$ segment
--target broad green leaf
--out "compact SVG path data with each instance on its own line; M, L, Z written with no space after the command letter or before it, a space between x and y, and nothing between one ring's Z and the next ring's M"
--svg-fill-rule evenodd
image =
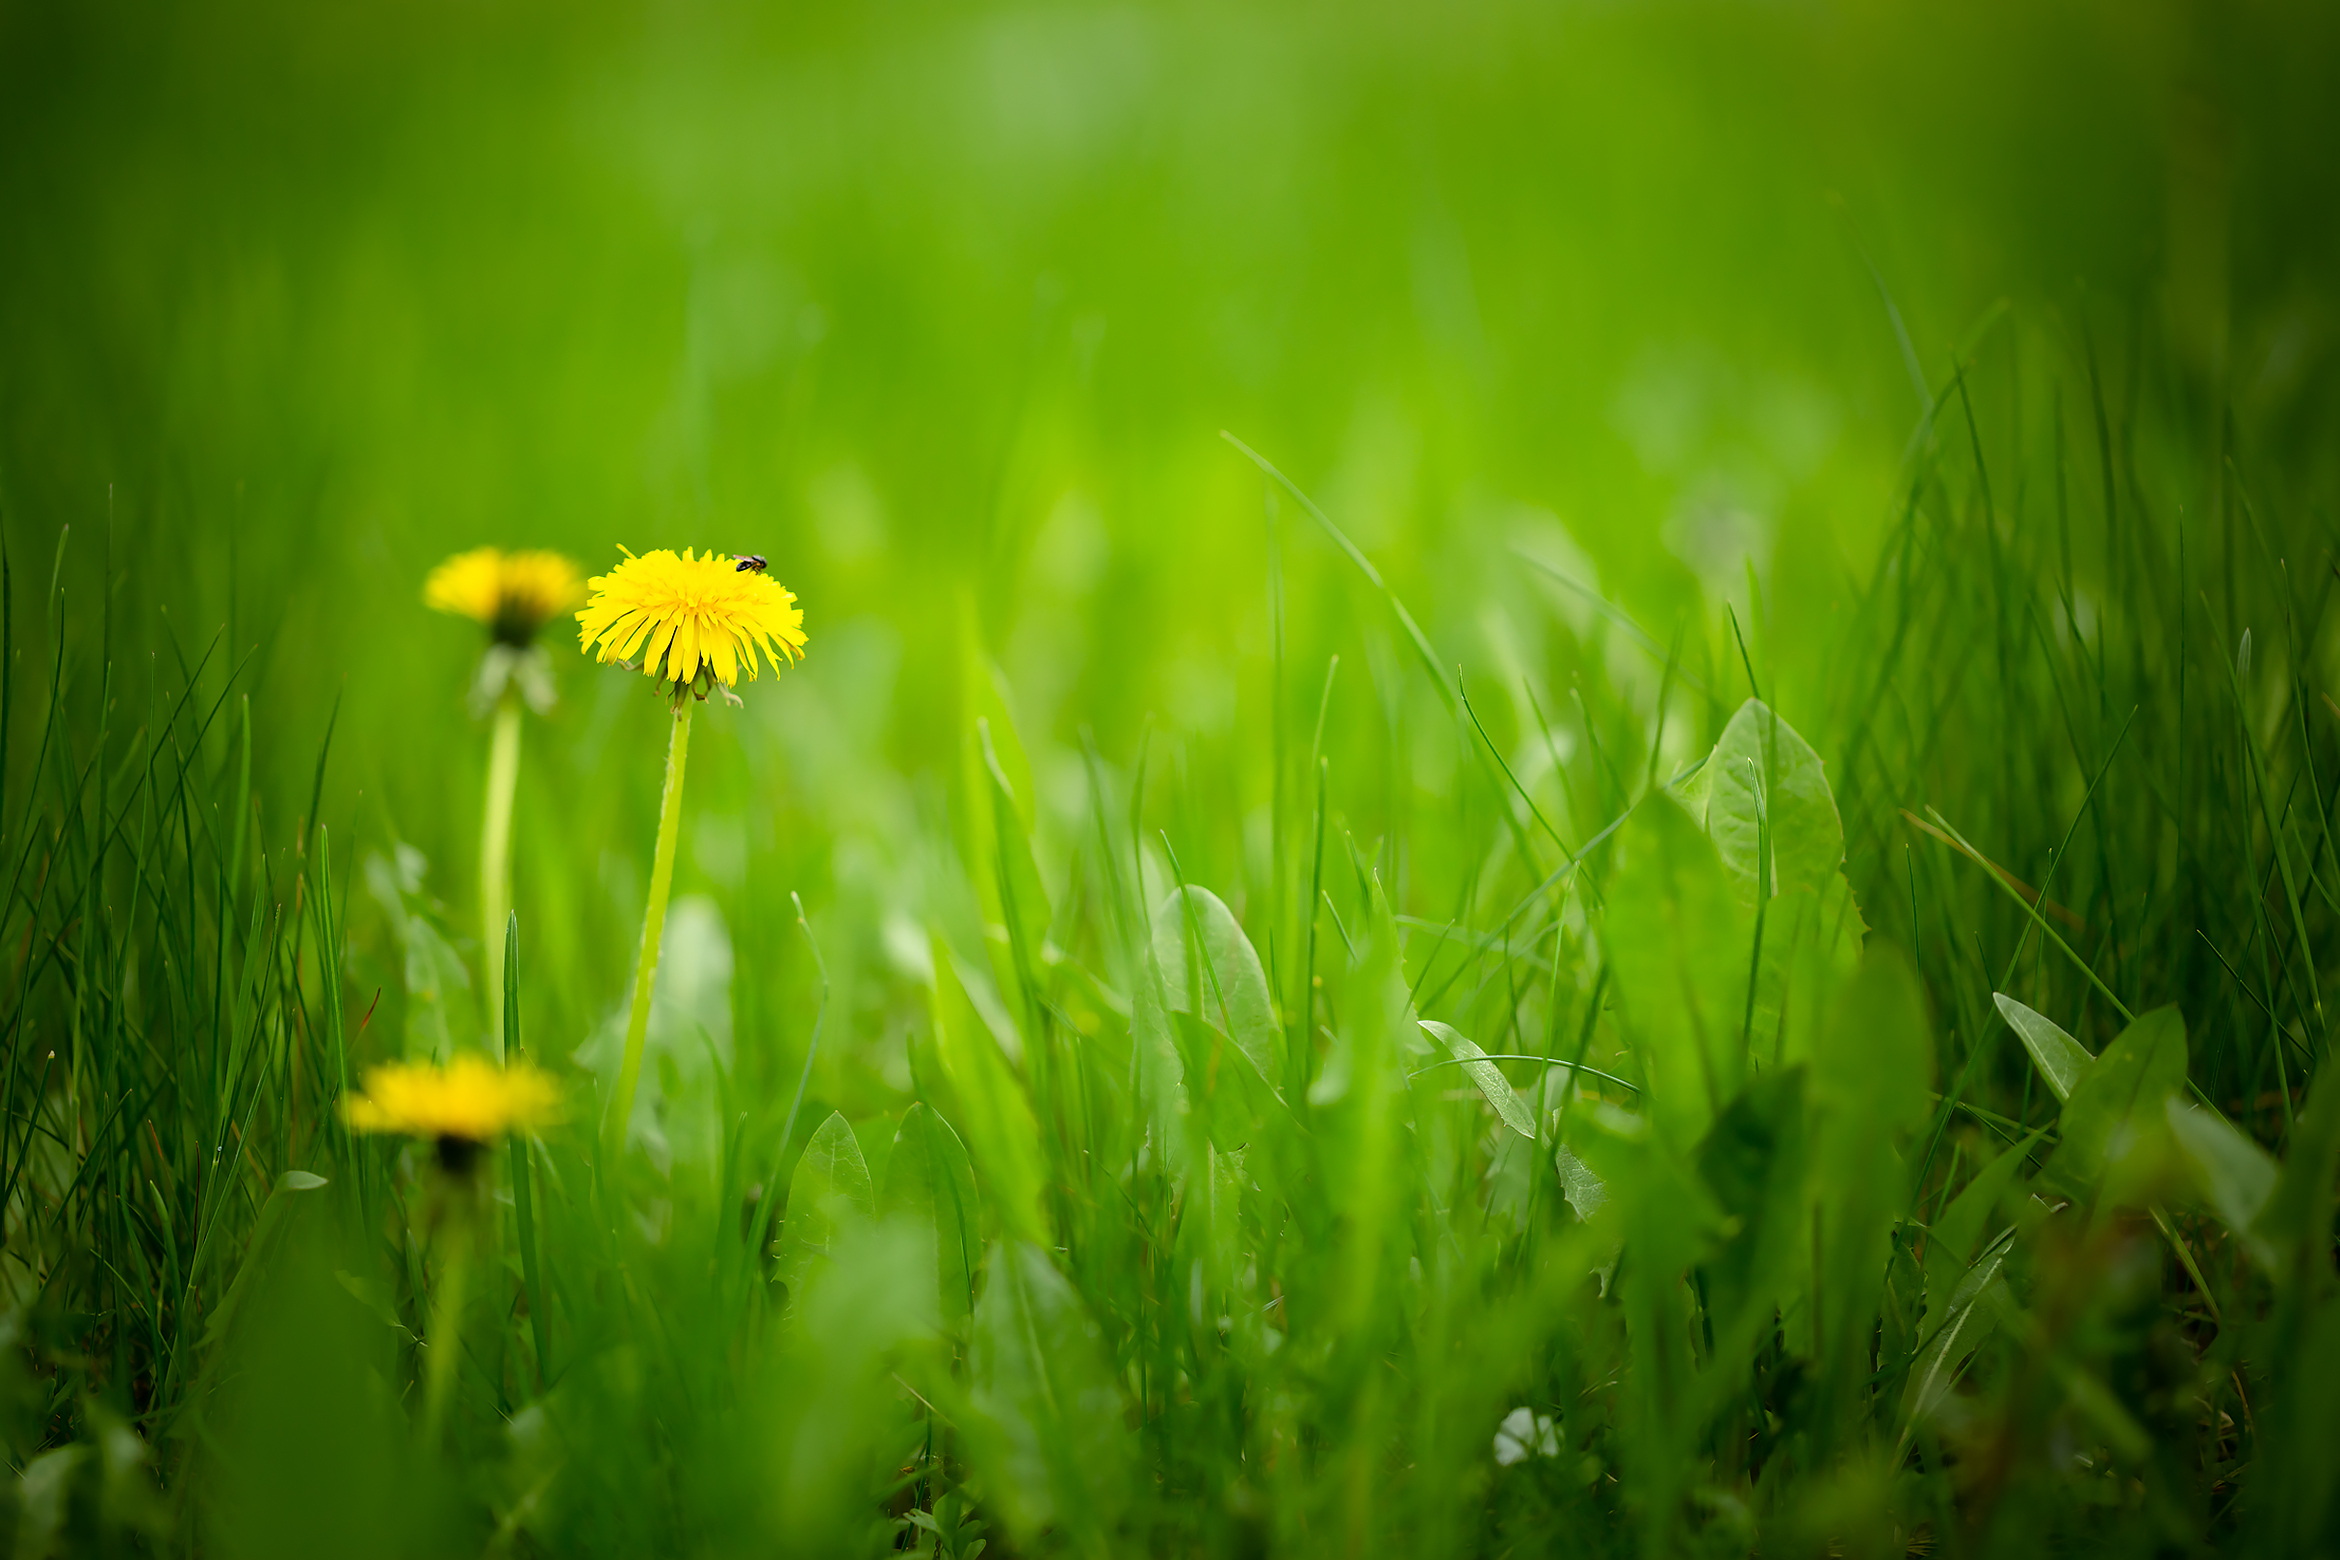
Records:
M758 1546L766 1554L796 1556L870 1555L870 1472L912 1439L915 1400L903 1393L897 1372L930 1355L937 1320L934 1292L918 1283L920 1238L901 1221L847 1232L795 1308L795 1324L760 1350L751 1345L709 1357L729 1374L725 1445L768 1449L752 1475L767 1521ZM704 1467L711 1449L702 1446L694 1453ZM619 1544L619 1553L642 1552Z
M1726 1213L1744 1220L1758 1215L1782 1155L1792 1155L1802 1120L1804 1075L1799 1068L1763 1076L1731 1101L1700 1145L1696 1161L1700 1174Z
M1109 1367L1102 1336L1075 1292L1037 1245L1017 1241L992 1248L987 1287L975 1310L971 1359L973 1386L966 1428L975 1465L1014 1533L1030 1548L1049 1530L1075 1538L1074 1551L1101 1553L1116 1524L1131 1454L1122 1398Z
M237 1264L234 1279L210 1317L201 1342L206 1351L227 1336L256 1276L266 1271L283 1242L283 1233L300 1195L327 1186L327 1179L312 1173L298 1170L281 1173L260 1211L241 1261Z
M922 1103L913 1103L896 1131L880 1208L886 1219L907 1221L915 1232L919 1263L932 1273L942 1319L950 1327L967 1317L973 1304L975 1266L980 1249L979 1210L972 1168L965 1147L948 1123Z
M2280 1322L2266 1347L2283 1408L2260 1409L2262 1427L2274 1413L2282 1413L2282 1432L2267 1437L2251 1470L2264 1511L2256 1530L2265 1537L2251 1552L2269 1556L2330 1553L2335 1517L2335 1470L2340 1464L2340 1394L2331 1389L2340 1378L2340 1297L2329 1288L2331 1252L2328 1224L2316 1234L2313 1251L2301 1254L2308 1265L2297 1277L2319 1276L2316 1288ZM2327 1182L2324 1218L2330 1219L2329 1186Z
M1588 1101L1571 1110L1566 1124L1570 1147L1605 1184L1611 1206L1599 1212L1576 1251L1599 1263L1603 1247L1624 1253L1599 1282L1634 1338L1633 1357L1640 1382L1673 1382L1684 1397L1700 1396L1701 1372L1692 1329L1682 1327L1686 1272L1705 1262L1730 1224L1688 1159L1634 1114ZM1682 1409L1683 1422L1706 1419L1707 1407L1695 1404ZM1658 1432L1677 1447L1679 1432Z
M857 1222L866 1223L876 1215L875 1197L865 1159L849 1124L842 1115L833 1111L813 1134L791 1175L784 1223L778 1246L775 1278L786 1285L792 1297L798 1297L815 1268L828 1260L841 1234Z
M1487 1155L1481 1179L1489 1215L1503 1217L1514 1231L1524 1232L1533 1207L1536 1176L1536 1149L1533 1143L1510 1131L1499 1135Z
M1999 1270L2014 1247L2015 1228L2004 1227L1985 1244L1982 1234L2046 1129L2041 1130L2012 1145L1983 1165L1928 1229L1924 1257L1926 1297L1922 1320L1933 1341L1921 1346L1904 1399L1905 1427L1930 1413L1948 1393L1965 1358L1984 1342L1996 1325L1999 1311L2012 1304Z
M1780 1294L1810 1262L1810 1232L1804 1213L1806 1068L1792 1067L1759 1076L1724 1109L1699 1147L1696 1168L1732 1227L1708 1267L1713 1314L1728 1327L1753 1302L1768 1315L1778 1309Z
M2335 1178L2340 1174L2340 1068L2327 1066L2316 1078L2305 1108L2299 1113L2276 1185L2254 1228L2273 1248L2279 1280L2326 1272L2333 1215Z
M1157 1152L1179 1165L1187 1151L1190 1104L1185 1087L1183 1061L1162 994L1166 981L1149 946L1142 951L1143 962L1132 995L1131 1032L1133 1069L1140 1108L1153 1134Z
M1043 1179L1038 1125L1022 1083L975 1008L947 944L938 934L931 939L934 976L931 1011L937 1056L963 1115L971 1152L987 1183L991 1201L1009 1232L1025 1239L1045 1236L1041 1194Z
M1885 1132L1912 1132L1927 1119L1934 1072L1934 1055L1922 991L1905 958L1888 945L1873 949L1856 978L1844 992L1825 1031L1813 1078L1814 1097L1869 1119Z
M1927 1326L1936 1325L1947 1312L1948 1300L1978 1253L1990 1221L2046 1129L2041 1130L2012 1145L1982 1166L1927 1229L1924 1256L1927 1293L1926 1308Z
M2184 1020L2174 1005L2144 1013L2118 1036L2078 1081L2064 1107L2058 1129L2064 1150L2082 1176L2094 1177L2107 1163L2108 1156L2123 1150L2130 1130L2160 1131L2165 1125L2163 1100L2183 1089L2188 1065Z
M1444 1022L1420 1020L1420 1027L1442 1043L1505 1123L1521 1136L1534 1140L1536 1129L1530 1112L1497 1066L1486 1058L1483 1049Z
M2204 1199L2227 1227L2249 1245L2255 1258L2265 1263L2272 1250L2251 1232L2274 1192L2279 1172L2277 1162L2261 1147L2222 1118L2171 1093L2164 1101L2164 1111L2173 1137L2193 1169Z
M1906 1208L1912 1163L1899 1149L1929 1118L1933 1049L1921 991L1906 961L1891 946L1876 946L1836 1002L1819 1037L1810 1083L1810 1186L1806 1217L1812 1254L1805 1326L1818 1317L1812 1336L1813 1357L1834 1391L1846 1391L1869 1374L1869 1342L1890 1256L1892 1226Z
M1644 808L1619 837L1616 878L1609 891L1607 952L1622 989L1626 1028L1648 1051L1656 1094L1649 1107L1680 1147L1693 1143L1748 1079L1748 1069L1808 1062L1835 990L1857 970L1866 927L1844 872L1844 827L1819 757L1789 724L1748 698L1695 776L1674 795L1697 821L1692 831L1679 829L1667 807ZM1688 840L1705 836L1706 859Z
M2143 1463L2153 1454L2153 1439L2128 1410L2119 1397L2067 1351L2056 1351L2049 1356L2049 1367L2075 1408L2085 1417L2113 1452L2130 1463Z
M1962 1362L1984 1341L1995 1322L1995 1309L1989 1302L1991 1285L2004 1285L1999 1273L2014 1245L2011 1229L2005 1238L1994 1240L1964 1274L1950 1295L1938 1323L1929 1309L1927 1323L1938 1326L1931 1344L1923 1349L1910 1374L1902 1408L1905 1427L1929 1415L1950 1391Z
M1843 826L1819 756L1796 731L1759 700L1749 698L1732 717L1685 795L1694 805L1727 866L1750 899L1757 890L1763 863L1762 844L1770 846L1771 891L1776 894L1802 889L1817 892L1837 874L1843 859Z
M1994 1001L2004 1020L2019 1036L2058 1103L2067 1102L2096 1059L2056 1023L2029 1007L2004 994L1994 993Z
M1271 1089L1279 1088L1284 1074L1284 1036L1275 1016L1265 973L1256 952L1228 907L1207 889L1191 885L1168 894L1153 917L1153 955L1160 968L1170 1010L1197 1016L1231 1038Z
M1556 1147L1555 1163L1565 1200L1580 1220L1590 1222L1610 1201L1607 1187L1597 1174L1563 1144Z
M1178 1270L1201 1284L1209 1313L1223 1309L1223 1296L1245 1261L1240 1215L1245 1184L1243 1149L1228 1150L1206 1140L1195 1150L1194 1173L1184 1179L1176 1244Z
M1607 890L1604 946L1618 993L1617 1012L1642 1061L1647 1083L1646 1108L1668 1137L1685 1153L1702 1138L1717 1112L1744 1085L1749 977L1755 951L1755 914L1741 899L1711 840L1677 808L1657 804L1640 808L1617 835L1617 870Z
M1703 766L1675 793L1711 838L1741 905L1761 911L1744 936L1756 990L1738 1025L1754 1059L1775 1066L1808 1060L1834 991L1858 969L1866 927L1842 869L1843 829L1821 761L1801 736L1759 701L1749 700L1735 713ZM1762 894L1768 858L1769 896Z
M341 1269L335 1269L333 1276L338 1285L376 1319L390 1329L405 1343L411 1344L419 1341L400 1317L384 1284L378 1279L365 1278Z
M1778 1066L1813 1060L1821 1028L1838 992L1860 971L1867 928L1849 884L1840 872L1830 876L1818 889L1799 887L1785 890L1770 901L1763 919L1762 948L1750 1035L1753 1055L1764 1064Z

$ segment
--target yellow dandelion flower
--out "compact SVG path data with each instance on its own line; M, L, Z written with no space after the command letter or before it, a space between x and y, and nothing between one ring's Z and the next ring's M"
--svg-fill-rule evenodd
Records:
M525 649L548 620L574 605L584 595L576 564L560 554L547 551L505 552L491 545L455 555L442 562L428 578L424 591L425 604L436 610L469 617L488 626L497 642Z
M366 1076L364 1094L343 1101L343 1117L354 1131L407 1135L436 1140L451 1169L469 1160L468 1152L512 1132L550 1123L559 1113L560 1093L554 1078L526 1063L500 1068L478 1054L463 1054L445 1067L407 1062L374 1068Z
M762 571L760 559L742 560L712 552L695 558L692 550L657 549L637 556L622 548L626 558L609 573L589 580L590 599L578 614L581 647L601 661L632 665L638 652L643 673L680 691L696 685L702 699L710 682L734 688L743 667L751 681L757 676L756 651L761 649L776 671L799 658L806 640L795 596Z

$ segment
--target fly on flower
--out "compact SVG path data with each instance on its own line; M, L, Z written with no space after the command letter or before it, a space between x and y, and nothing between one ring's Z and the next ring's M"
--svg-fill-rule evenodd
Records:
M806 641L796 597L763 570L729 554L658 549L637 556L621 548L626 557L607 574L590 579L587 605L577 613L581 647L600 661L637 669L666 688L679 707L686 692L703 701L711 690L720 687L730 701L742 669L751 680L758 676L758 650L776 671L799 658Z
M553 1077L525 1063L499 1068L481 1056L465 1053L443 1068L429 1064L393 1064L369 1070L363 1094L343 1100L344 1121L356 1132L405 1135L433 1141L441 1167L456 1176L468 1174L486 1146L514 1131L523 1131L553 1122L560 1113L560 1090Z

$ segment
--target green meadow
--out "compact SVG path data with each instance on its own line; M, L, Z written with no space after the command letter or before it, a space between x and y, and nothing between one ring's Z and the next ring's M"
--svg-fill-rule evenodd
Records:
M2340 24L2313 4L1362 4L428 0L0 5L0 1531L14 1556L2317 1556L2340 1551L2340 1075L2329 1075L2340 894ZM441 560L486 545L558 551L594 577L654 548L759 556L804 609L804 658L694 701L680 795L666 778L673 706L652 680L582 654L568 609L543 628L528 699L481 690L484 629L422 601ZM479 1062L549 1075L559 1107L515 1132L361 1132L378 1068Z

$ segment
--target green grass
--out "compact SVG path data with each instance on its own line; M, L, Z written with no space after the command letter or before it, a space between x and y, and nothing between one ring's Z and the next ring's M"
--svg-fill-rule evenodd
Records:
M162 27L8 12L10 102L42 150L3 171L25 243L1 256L0 497L7 499L0 733L1 1520L23 1553L1479 1554L2320 1553L2340 1538L2340 1291L2332 1241L2340 1130L2322 966L2340 921L2329 306L2308 17L2232 22L2216 65L2188 74L2185 16L1839 20L1688 6L1555 16L1021 11L785 19L722 8L302 17L255 6ZM622 1158L599 1149L648 886L666 717L644 683L551 647L563 702L523 733L508 990L486 991L476 854L489 736L463 703L474 639L415 600L440 553L482 541L757 549L808 605L806 664L699 711L640 1105ZM430 1147L350 1137L336 1104L370 1064L479 1046L501 1001L511 1042L566 1081L568 1119L485 1162L488 1223L456 1320L443 1314L462 1224ZM2205 211L2236 245L2185 248Z

